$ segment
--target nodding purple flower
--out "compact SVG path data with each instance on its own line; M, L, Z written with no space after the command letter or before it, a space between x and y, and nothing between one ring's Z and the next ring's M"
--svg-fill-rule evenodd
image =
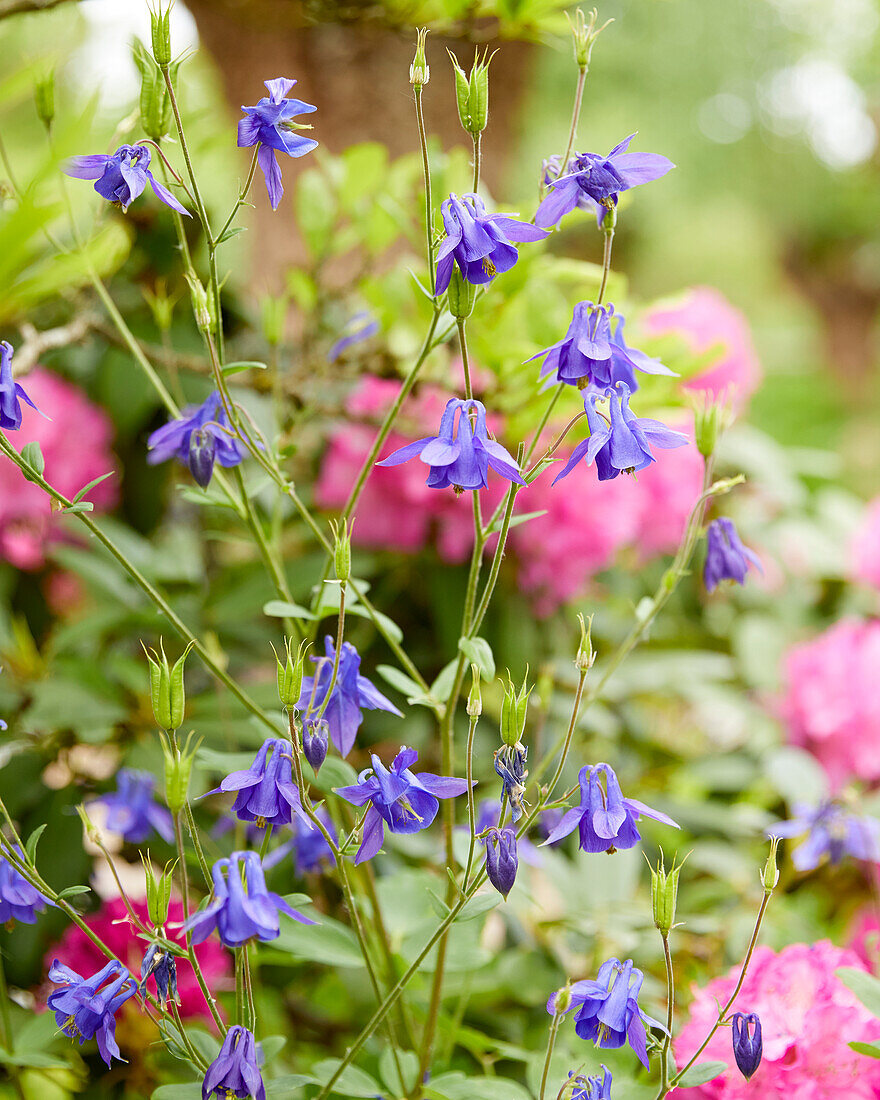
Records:
M275 866L292 853L297 875L320 871L323 863L332 862L335 857L323 834L318 828L308 827L297 818L291 824L294 836L277 847L264 861L264 868L268 869ZM331 819L323 808L319 808L316 813L334 842L338 840L336 831Z
M78 1038L80 1045L95 1036L101 1056L109 1068L113 1057L123 1061L115 1037L115 1012L137 991L137 985L126 968L117 961L108 962L100 971L88 978L83 977L55 959L49 971L49 980L59 987L49 995L47 1002L49 1009L54 1011L58 1028L71 1038Z
M481 844L486 845L486 838L479 835L492 828L496 828L501 816L501 802L496 799L483 799L476 805L476 818L474 828L474 832ZM543 857L532 842L526 837L520 837L517 841L517 852L523 863L532 866L542 866L545 862ZM465 830L469 830L469 824L455 827Z
M817 808L795 803L793 819L776 823L767 830L767 835L783 838L797 837L806 834L806 839L792 853L792 862L798 871L814 870L827 858L834 865L846 857L869 862L880 862L880 819L854 813L838 800L825 800Z
M592 1075L588 1078L581 1075L575 1077L573 1089L571 1095L571 1100L611 1100L612 1074L603 1063L600 1068L603 1072L601 1080L598 1075ZM574 1075L570 1071L569 1078Z
M609 404L609 417L599 413L595 407L600 395L585 393L584 405L590 432L589 438L575 447L566 465L554 480L553 484L568 475L584 456L589 466L595 459L599 481L616 478L621 472L633 473L643 469L655 461L651 446L667 449L688 445L687 435L670 429L657 420L636 417L629 408L630 388L621 382L605 391Z
M255 1036L247 1029L236 1024L228 1030L218 1055L208 1068L202 1083L202 1100L208 1100L213 1095L226 1100L253 1098L253 1100L265 1100L265 1089L260 1070Z
M518 866L517 843L516 830L509 824L502 829L492 828L486 840L486 870L489 880L495 888L506 899L515 882Z
M574 307L573 319L564 339L536 354L528 362L541 357L545 358L540 377L556 372L556 380L583 388L590 384L605 389L623 381L634 392L638 387L634 371L675 376L673 372L656 359L626 345L623 335L624 319L621 314L615 314L614 305L595 305L589 301L582 301Z
M579 774L580 804L566 813L542 846L553 843L570 834L575 828L579 828L579 848L588 853L613 852L619 849L631 849L642 839L635 822L641 817L648 817L675 828L680 828L670 817L634 799L624 798L615 772L608 764L600 763L582 768ZM601 781L603 775L605 782L604 790Z
M268 738L261 746L250 768L232 773L224 778L219 786L203 796L236 791L236 797L231 809L241 821L254 822L260 828L290 824L293 813L311 826L301 803L299 793L292 776L292 745L288 741L278 738Z
M21 427L22 419L21 400L38 412L40 411L27 394L22 386L14 380L11 363L14 349L8 341L0 341L0 428L7 430L17 430Z
M758 1015L754 1013L745 1014L737 1012L731 1016L732 1041L735 1060L740 1071L748 1081L759 1067L763 1054L761 1022Z
M525 780L529 774L525 766L529 750L518 741L513 745L504 745L494 752L494 769L502 780L502 802L506 798L510 805L513 821L518 821L522 814L523 798L525 791Z
M175 458L188 467L195 481L204 489L210 482L215 462L226 468L237 466L245 456L240 444L233 438L227 414L219 394L215 391L199 406L188 406L179 417L153 432L148 439L148 463L155 465Z
M298 81L286 78L277 78L263 82L270 93L254 106L241 106L246 116L238 122L237 147L249 147L260 144L256 158L263 173L272 209L276 210L284 193L281 170L275 152L284 153L294 158L302 157L318 146L317 140L297 134L295 130L311 128L292 121L294 116L313 112L318 108L301 100L285 98L288 92Z
M447 235L441 244L437 257L435 295L440 295L448 288L454 265L458 264L462 277L471 284L480 285L489 283L499 274L511 269L518 261L518 250L511 242L532 242L545 238L548 233L534 225L515 220L515 215L497 213L489 216L481 197L471 193L460 199L453 193L441 205L441 212Z
M342 330L342 334L332 345L326 354L328 362L335 362L347 348L368 339L379 332L379 322L366 311L360 311L351 317Z
M580 1038L594 1041L597 1046L604 1049L620 1048L628 1042L644 1066L648 1068L648 1063L645 1023L666 1030L661 1023L645 1014L638 1005L638 997L645 976L629 959L624 962L612 957L601 966L596 979L576 982L570 986L571 1002L565 1012L575 1010L575 1031ZM547 1002L547 1012L555 1016L557 992Z
M0 925L10 926L13 921L29 924L36 923L36 913L42 913L51 902L22 876L13 864L0 854ZM10 845L15 853L24 861L24 854L19 847Z
M155 979L157 993L157 999L164 1010L169 999L177 1004L181 1003L178 996L176 958L159 944L152 944L145 953L141 966L141 981L140 986L141 996L145 993L147 980L151 976Z
M653 181L665 175L674 165L667 157L658 154L644 153L628 153L628 148L635 133L619 144L605 157L593 153L577 154L569 163L566 174L549 182L550 192L542 201L535 215L535 224L543 228L555 226L563 216L589 201L595 204L598 224L603 224L606 213L617 205L619 194L638 185Z
M761 562L755 553L743 545L732 520L727 517L719 517L711 522L707 530L706 539L707 550L703 576L706 589L711 592L724 580L731 580L743 586L749 567L753 566L763 573Z
M215 928L222 942L229 947L238 947L255 937L264 942L277 938L280 933L279 911L307 925L316 923L294 909L279 895L267 890L263 866L257 853L253 851L235 851L227 858L216 861L212 867L213 899L205 908L193 914L183 927L192 933L192 942L196 944L203 942Z
M142 842L155 830L162 838L169 842L174 839L172 819L168 810L153 799L156 781L150 773L134 769L122 768L117 775L117 789L91 801L107 808L105 827L112 832L121 834L125 841L135 844Z
M148 182L157 197L166 205L184 215L191 216L189 211L179 202L171 192L156 180L149 169L151 158L151 151L147 145L122 145L111 155L104 154L77 156L68 160L63 169L66 175L76 178L95 181L94 190L109 202L118 202L124 211L144 190Z
M372 767L361 772L355 785L334 789L336 794L357 807L369 804L363 823L363 838L355 859L356 865L375 856L383 844L385 826L395 833L414 833L429 827L437 815L440 799L456 797L467 790L468 784L466 779L443 777L430 773L413 773L410 769L418 758L417 751L403 746L388 769L374 753L371 757Z
M324 761L328 752L329 727L325 718L307 717L303 722L303 751L306 758L316 775Z
M358 729L363 719L361 708L383 710L402 717L402 712L359 672L361 659L355 647L349 642L343 642L336 679L323 715L328 725L332 742L343 757L347 756L353 746ZM301 694L295 708L305 712L304 727L309 717L309 710L320 711L330 687L336 651L332 637L325 636L325 658L310 658L319 665L316 676L303 677Z
M416 457L431 468L426 483L430 487L443 489L451 487L457 492L486 488L488 484L488 471L490 467L508 480L521 485L525 484L516 461L500 444L489 438L486 422L486 409L482 402L475 400L462 400L453 398L447 403L437 436L424 438L402 447L377 464L381 466L396 466Z

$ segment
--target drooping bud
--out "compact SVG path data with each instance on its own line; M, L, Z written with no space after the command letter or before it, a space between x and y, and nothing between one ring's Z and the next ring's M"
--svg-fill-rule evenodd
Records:
M409 70L409 80L414 87L421 88L429 82L430 76L430 70L426 58L426 36L428 32L427 26L417 29L417 41L415 54Z
M778 882L779 878L779 873L777 865L777 851L780 840L780 836L770 836L770 849L762 874L762 884L764 888L765 894L771 894Z
M185 709L184 667L186 659L194 643L189 644L173 667L169 667L161 638L159 653L154 650L145 650L150 668L151 701L155 720L162 730L176 730L182 725Z
M453 270L447 292L447 305L450 313L458 322L470 317L474 307L476 294L476 287L463 278L457 266Z
M329 736L329 725L325 718L317 719L313 717L307 717L303 723L303 752L316 775L327 756Z
M762 1058L762 1031L759 1016L755 1014L734 1013L731 1018L732 1041L735 1060L740 1071L748 1081L758 1069Z
M172 881L175 864L167 865L158 879L154 876L148 853L146 857L141 853L141 858L145 874L148 911L151 923L158 928L163 926L167 922L172 886Z
M285 638L285 660L283 664L273 646L276 658L276 673L278 693L281 704L287 708L295 707L301 693L304 670L304 661L308 643L302 642L294 655L291 650L289 638Z
M592 614L587 620L580 612L577 617L581 627L581 636L575 662L576 668L581 671L588 671L594 664L596 655L593 649L591 640Z
M338 524L331 520L331 527L334 538L334 566L337 579L344 584L349 580L351 573L351 527L345 519Z
M34 90L34 97L37 114L48 131L51 127L55 113L55 77L54 68L36 79Z
M609 18L601 27L596 28L598 13L596 9L591 10L588 17L584 16L582 10L577 8L574 21L566 12L573 38L575 60L580 70L584 73L588 71L591 58L592 47L601 32L614 20Z
M461 68L454 54L448 52L454 68L456 98L460 120L465 131L476 138L486 127L488 120L489 92L489 67L495 52L489 54L487 48L481 57L476 53L469 77Z
M472 685L468 697L466 710L469 718L478 718L482 713L481 682L481 676L479 668L476 664L471 664L472 678Z
M187 461L187 465L196 483L203 489L207 489L212 477L216 454L216 440L212 432L201 428L196 428L191 433Z
M516 833L512 826L505 826L502 830L492 829L486 840L486 872L491 883L506 899L515 882L518 866L518 859L516 841Z
M505 745L514 746L521 741L525 729L529 697L533 688L527 686L528 669L527 667L524 679L518 693L509 674L502 704L500 728L501 738Z
M201 742L196 742L195 746L191 748L193 734L190 734L183 750L178 750L166 743L163 738L162 744L165 761L165 789L166 803L173 814L179 814L186 804L191 774L196 753Z
M652 903L654 924L664 937L668 935L675 922L678 886L681 864L676 865L674 859L671 869L667 872L662 852L656 868L651 867L652 893Z
M159 0L155 9L151 9L150 13L151 21L151 37L153 57L158 65L163 68L168 66L171 60L170 17L171 4L163 10L161 0Z

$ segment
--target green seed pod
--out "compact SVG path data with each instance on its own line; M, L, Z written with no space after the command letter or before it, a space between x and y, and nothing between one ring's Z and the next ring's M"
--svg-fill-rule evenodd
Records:
M164 730L177 730L183 722L185 710L184 668L186 659L193 643L189 644L174 666L170 668L161 639L159 653L154 650L146 651L150 669L150 681L152 706L155 719L160 728Z
M473 311L476 293L476 287L463 278L457 266L453 270L448 287L447 304L450 312L455 319L460 321L469 317Z
M489 87L488 70L494 53L490 55L486 49L481 57L476 54L469 76L465 74L454 55L448 51L454 70L456 98L460 120L465 131L475 137L485 129L488 121L489 97Z
M173 871L176 864L166 865L158 880L153 873L152 867L149 861L149 851L145 857L141 853L141 858L145 874L147 899L149 917L154 927L160 928L167 922L172 886Z
M171 746L163 739L162 744L165 761L165 789L166 803L173 814L179 814L186 806L190 778L196 753L201 742L197 742L195 747L191 748L192 736L190 733L183 751Z
M777 866L777 851L780 839L777 835L770 838L770 850L762 874L762 884L764 888L765 894L771 894L778 882L779 878L779 872Z
M420 88L427 84L430 78L430 70L427 63L425 46L428 28L424 27L417 30L417 42L415 55L410 67L409 74L410 83L415 87Z
M708 395L702 395L694 400L695 443L700 454L705 458L710 457L715 451L719 437L729 426L732 420L730 409L725 403L719 403L712 401Z
M279 699L285 708L294 708L301 694L304 669L305 654L308 648L308 642L302 642L294 655L291 651L289 639L285 638L285 660L283 664L276 651L276 674Z
M600 28L596 28L598 13L596 9L591 10L589 17L585 18L582 10L577 8L574 21L566 12L573 38L575 60L580 70L584 73L588 72L592 48L599 35L614 19L609 19Z
M48 73L36 80L34 91L35 104L38 116L48 131L51 126L55 113L55 77L54 70L50 70Z
M155 10L150 10L151 24L151 36L153 56L157 64L163 68L169 66L171 61L170 16L171 4L164 11L160 1Z
M577 617L581 628L581 636L575 663L576 668L581 671L588 671L594 664L596 655L593 649L591 640L592 614L586 621L583 615L579 613Z
M521 688L517 691L508 672L508 679L502 703L500 727L501 738L505 745L514 746L520 742L525 730L529 697L533 688L527 687L528 667Z
M664 858L661 851L661 856L656 868L651 867L653 917L655 925L664 937L668 935L675 922L678 884L681 867L674 862L670 870L666 871Z
M331 521L331 526L334 538L334 566L337 579L344 584L349 580L351 573L351 526L344 520L339 524Z

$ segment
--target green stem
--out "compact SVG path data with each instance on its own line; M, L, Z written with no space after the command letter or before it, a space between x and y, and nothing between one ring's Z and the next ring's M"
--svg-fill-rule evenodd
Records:
M466 754L466 773L469 829L470 835L468 856L462 882L466 891L472 868L476 841L475 830L476 822L475 799L473 788L473 753L476 729L480 717L470 715Z
M549 1077L552 1056L557 1036L559 1025L562 1017L555 1013L550 1025L547 1048L544 1062L539 1095L539 1100L544 1100L547 1082Z
M604 236L602 276L596 304L601 305L604 298L611 266L612 247L616 222L616 210L614 208L606 210L605 220L603 228Z
M459 343L463 369L465 386L465 396L468 401L473 400L473 394L471 380L465 327L466 323L465 318L460 318L457 323L459 338Z
M566 151L556 177L558 178L567 172L567 167L574 145L581 109L587 71L586 67L579 67L579 73Z
M201 843L198 830L191 807L187 800L184 808L184 812L186 819L188 829L202 874L205 881L206 885L209 890L213 888L213 883L210 872Z
M661 1049L661 1086L658 1096L659 1100L666 1096L669 1088L668 1073L668 1059L671 1042L674 1013L674 974L671 953L669 945L668 934L661 932L663 945L667 990L667 1013L666 1032Z
M433 242L433 220L432 187L427 139L422 101L422 87L419 83L414 88L415 103L419 134L419 140L422 159L425 190L426 255L427 262L430 274L430 288L433 295L436 281Z
M237 200L229 216L215 239L209 243L209 248L214 249L221 243L224 235L231 225L238 211L245 201L254 177L257 164L257 158L260 146L258 144L255 148L246 182L240 192Z
M472 135L473 139L473 169L472 192L477 195L479 186L481 171L482 154L481 143L481 132Z

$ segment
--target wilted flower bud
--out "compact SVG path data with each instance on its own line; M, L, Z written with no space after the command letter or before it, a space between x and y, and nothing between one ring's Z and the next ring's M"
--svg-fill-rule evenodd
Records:
M161 0L159 1L155 9L150 11L151 23L151 38L153 55L157 64L161 67L166 67L170 64L171 58L170 25L170 4L163 12Z
M529 697L533 688L527 687L528 667L521 687L518 693L508 673L508 683L506 687L502 704L500 729L502 741L508 746L514 746L520 742L525 730Z
M194 761L200 742L197 742L194 748L190 748L192 734L189 735L184 750L178 750L168 746L163 738L162 744L165 761L165 788L166 802L172 813L176 815L182 811L186 803L191 773Z
M614 19L609 19L600 27L596 29L598 14L596 9L591 10L587 19L579 7L576 11L574 22L566 12L573 37L575 60L580 70L586 74L590 65L592 47L599 35Z
M159 944L152 944L147 950L142 961L140 990L142 995L145 989L147 979L152 975L156 981L157 999L164 1010L169 999L177 1004L181 1003L178 996L176 962L174 956Z
M289 638L285 638L285 660L283 664L274 648L276 659L276 673L278 693L281 704L287 708L295 707L301 693L304 670L305 653L308 647L308 643L302 642L294 655L291 651Z
M464 130L476 138L486 127L488 119L489 90L488 71L494 53L490 55L487 49L480 58L476 53L469 77L462 70L454 54L447 50L454 67L456 98L460 120Z
M471 664L472 678L472 685L468 697L466 710L469 718L478 718L482 713L481 682L481 674L476 664Z
M426 60L426 36L429 28L424 27L417 30L417 42L415 55L409 71L409 78L412 85L420 88L428 83L430 78L430 70Z
M515 882L518 866L518 860L516 842L516 832L512 826L506 826L501 830L491 829L486 841L486 872L491 883L506 899Z
M651 867L653 917L655 925L663 936L667 936L675 921L678 884L681 866L674 863L668 873L665 868L665 861L662 853L656 868Z
M141 857L145 874L148 911L151 923L157 928L163 926L167 921L171 893L174 864L166 866L164 870L157 880L153 872L148 853L146 859L142 853Z
M762 883L764 888L765 894L770 894L778 883L779 873L777 866L777 853L780 837L775 835L770 837L770 850L762 874Z
M452 316L459 321L466 319L471 315L474 306L476 293L476 286L464 279L456 266L450 278L447 294L447 306Z
M151 702L155 719L160 728L164 730L177 730L183 722L185 707L184 668L186 659L194 643L189 644L172 668L170 667L160 638L160 648L158 653L154 650L146 651L150 669Z
M34 89L34 96L37 115L48 131L51 126L55 113L55 74L53 69L44 75L37 78Z
M351 527L344 519L339 525L331 521L331 527L334 538L334 566L337 579L343 583L347 582L351 574Z
M583 615L579 613L577 617L581 628L581 636L577 654L575 660L576 667L581 671L588 671L593 665L595 661L595 653L593 649L591 640L592 614L586 621Z
M328 749L329 729L328 721L322 718L307 717L303 723L303 752L313 771L317 774L326 757Z
M762 1058L762 1033L760 1020L757 1014L734 1013L731 1018L731 1023L733 1050L736 1063L740 1071L747 1080L751 1078L758 1068Z

